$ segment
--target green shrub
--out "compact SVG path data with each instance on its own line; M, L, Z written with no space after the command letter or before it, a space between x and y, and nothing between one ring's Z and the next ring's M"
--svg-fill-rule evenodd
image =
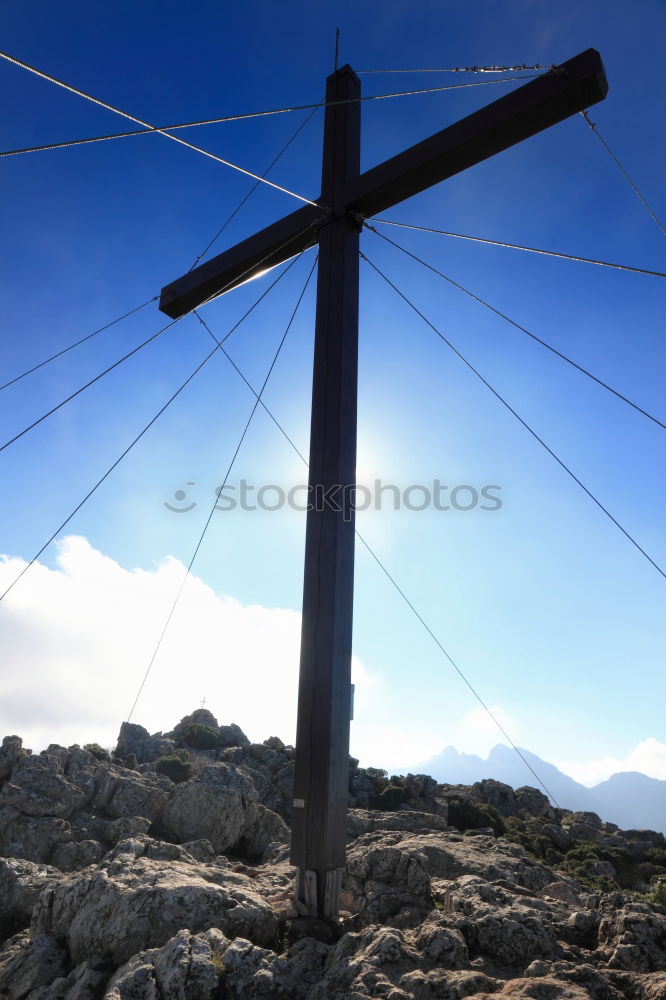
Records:
M198 723L190 723L184 730L181 735L181 742L186 746L201 750L209 750L216 749L220 743L220 734L212 728Z
M613 876L595 872L595 865L600 862L610 862L615 869L615 862L619 860L611 849L605 849L599 845L588 842L577 841L567 853L562 866L567 872L589 887L605 891L612 891L621 886L621 882Z
M662 880L654 884L651 896L651 902L663 907L666 907L666 881Z
M382 769L371 767L361 769L361 773L365 774L373 783L380 792L384 790L389 784L386 771Z
M647 857L650 862L656 866L666 868L666 849L658 847L653 847L647 851Z
M397 811L407 798L407 793L405 789L399 786L393 785L388 785L382 791L376 799L376 808L385 811Z
M449 799L448 820L449 824L456 827L463 833L469 830L491 827L498 837L505 832L505 823L495 808L485 803L463 803L460 799Z
M179 783L187 780L192 777L194 770L193 764L188 758L187 751L182 750L159 758L155 766L158 773L163 774L170 778L174 783Z
M111 759L109 752L97 743L91 743L84 745L83 749L89 752L98 760L110 763Z

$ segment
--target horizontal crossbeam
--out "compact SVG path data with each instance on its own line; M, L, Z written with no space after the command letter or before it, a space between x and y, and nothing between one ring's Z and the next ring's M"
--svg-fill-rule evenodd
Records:
M588 49L560 66L355 178L346 185L336 210L368 218L604 99L608 86L600 55L595 49ZM307 205L198 267L165 287L161 292L160 309L172 318L177 318L215 296L223 293L318 242L318 226L330 213L320 197L316 206Z
M595 49L589 49L548 73L530 82L361 175L348 186L346 197L348 209L368 218L483 160L527 138L604 99L608 88L601 57Z
M318 243L317 223L323 219L324 213L321 208L308 205L299 209L251 237L204 263L162 289L159 306L160 310L173 318L180 317L214 296L220 295Z

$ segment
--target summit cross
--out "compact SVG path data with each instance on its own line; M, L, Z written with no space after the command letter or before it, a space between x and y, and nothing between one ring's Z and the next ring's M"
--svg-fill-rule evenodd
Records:
M318 243L319 247L309 470L309 498L339 498L332 502L311 503L307 515L291 851L291 861L298 869L296 897L311 915L334 919L338 916L341 879L346 859L346 826L349 773L349 733L352 710L351 666L355 527L352 494L356 473L359 235L365 220L606 98L608 86L599 52L590 49L364 173L360 173L360 80L348 65L327 78L321 189L320 197L162 288L159 309L175 319Z

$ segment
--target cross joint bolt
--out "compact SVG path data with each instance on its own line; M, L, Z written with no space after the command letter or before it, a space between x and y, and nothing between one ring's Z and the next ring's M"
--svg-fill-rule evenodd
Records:
M359 232L362 230L365 220L363 216L358 213L342 207L338 209L332 208L320 221L316 228L320 230L331 223L343 221L349 228Z

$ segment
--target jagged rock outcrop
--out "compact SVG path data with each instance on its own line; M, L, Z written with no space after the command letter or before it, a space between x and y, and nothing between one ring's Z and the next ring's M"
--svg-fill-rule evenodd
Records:
M162 1000L180 1000L184 997L200 1000L215 1000L219 995L220 970L223 957L229 946L229 940L215 927L197 935L192 935L188 929L181 930L161 948L142 951L135 955L112 976L104 995L105 1000L128 1000L150 996L150 991Z
M57 868L39 864L13 857L0 857L0 940L4 940L20 930L28 926L35 905L43 890L50 885L57 883L63 877Z
M194 932L216 927L232 937L245 936L264 944L272 941L277 928L276 919L270 906L256 892L251 878L225 868L172 859L167 866L162 860L144 856L149 838L123 841L98 865L67 877L43 892L33 912L32 926L40 933L49 935L65 944L75 965L93 954L107 958L120 965L139 950L162 945L183 926Z
M162 824L167 835L181 842L202 837L208 839L217 853L224 853L237 842L246 823L249 811L256 801L257 793L250 778L241 770L224 763L217 763L207 767L199 778L180 784L175 788L162 817Z
M474 786L442 786L426 775L392 776L350 760L347 867L343 879L341 922L332 926L305 916L293 902L293 871L287 859L295 751L276 738L252 745L237 726L220 726L212 714L200 708L168 733L151 735L141 727L124 725L114 759L80 749L51 746L42 755L23 750L19 737L6 738L0 751L0 999L5 1000L218 1000L272 998L283 1000L419 1000L500 997L540 1000L666 1000L666 906L666 891L654 881L666 876L666 845L660 833L620 829L595 815L554 809L540 791L485 780ZM160 770L172 756L174 781Z

